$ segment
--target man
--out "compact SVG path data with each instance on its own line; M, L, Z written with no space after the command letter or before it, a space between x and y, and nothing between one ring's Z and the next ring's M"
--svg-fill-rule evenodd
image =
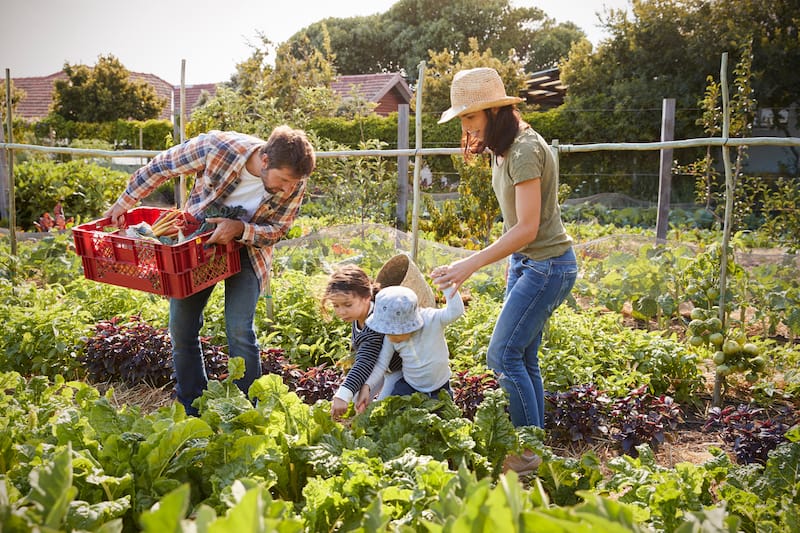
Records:
M184 210L217 226L206 244L241 242L241 271L225 280L225 319L230 357L242 357L246 364L245 376L235 383L244 393L261 374L260 349L256 340L254 317L259 295L264 291L271 266L272 246L286 234L298 213L306 187L306 180L315 167L315 153L303 131L279 125L266 141L234 132L213 131L198 136L161 153L132 175L126 189L106 214L119 227L124 226L124 214L168 179L189 174L195 174L195 182ZM203 311L215 286L181 299L170 298L169 328L172 344L177 396L189 415L197 415L199 411L192 404L206 388L207 380L199 335L203 322ZM206 217L205 212L217 210L223 206L236 207L245 214L239 219Z

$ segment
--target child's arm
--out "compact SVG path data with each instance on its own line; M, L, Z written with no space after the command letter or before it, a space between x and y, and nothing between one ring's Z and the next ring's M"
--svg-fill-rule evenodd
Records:
M366 390L367 394L365 395L371 399L374 391L382 380L391 360L395 350L394 344L390 341L388 337L384 337L383 344L378 359L373 368L372 372L365 382L361 390L360 400L364 400L363 395Z
M437 316L441 323L445 325L452 323L464 314L465 310L462 298L458 290L457 290L452 287L443 287L442 291L446 299L446 307L442 309L437 309Z
M344 382L337 390L332 401L331 410L331 415L335 417L344 414L350 402L368 378L379 356L384 340L384 336L366 327L362 332L356 344L355 362L353 366L348 372Z

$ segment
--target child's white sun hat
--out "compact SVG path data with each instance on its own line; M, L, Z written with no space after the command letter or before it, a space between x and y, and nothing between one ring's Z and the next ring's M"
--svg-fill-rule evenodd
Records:
M393 335L401 335L414 332L422 328L424 323L418 308L418 299L413 289L398 285L384 288L376 294L373 313L366 320L366 326L379 333Z

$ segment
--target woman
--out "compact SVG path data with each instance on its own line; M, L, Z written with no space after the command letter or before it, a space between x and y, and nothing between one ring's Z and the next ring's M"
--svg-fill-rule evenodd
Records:
M500 75L492 68L477 68L457 72L451 86L451 107L442 114L439 124L459 116L462 127L462 147L466 159L490 149L493 188L499 203L504 223L502 236L485 248L448 266L438 267L430 274L441 287L449 283L458 289L476 270L508 256L507 286L503 305L494 328L487 355L487 365L497 374L500 384L508 395L510 417L515 426L544 426L544 389L539 367L538 354L546 321L569 294L576 280L577 266L571 240L562 223L557 195L558 189L557 163L550 148L541 136L522 120L515 106L523 99L506 95Z

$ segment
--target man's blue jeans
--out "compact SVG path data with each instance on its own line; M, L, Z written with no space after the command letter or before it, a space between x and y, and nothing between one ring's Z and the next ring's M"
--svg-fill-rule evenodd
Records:
M577 265L574 253L571 248L561 256L541 261L536 261L516 252L510 257L505 298L488 347L487 364L497 375L500 384L508 396L511 421L516 426L531 426L544 427L544 390L539 365L538 353L545 324L557 307L566 299L575 283L577 275Z
M203 312L215 285L182 299L170 299L169 329L172 345L173 364L175 372L177 398L184 406L188 414L197 415L199 411L190 404L205 391L208 381L199 336L204 321ZM237 386L246 394L250 386L261 374L260 349L256 341L254 322L255 311L260 292L259 282L251 264L246 248L240 248L241 271L225 280L224 316L230 357L241 357L245 360L246 370L244 378L236 381Z

